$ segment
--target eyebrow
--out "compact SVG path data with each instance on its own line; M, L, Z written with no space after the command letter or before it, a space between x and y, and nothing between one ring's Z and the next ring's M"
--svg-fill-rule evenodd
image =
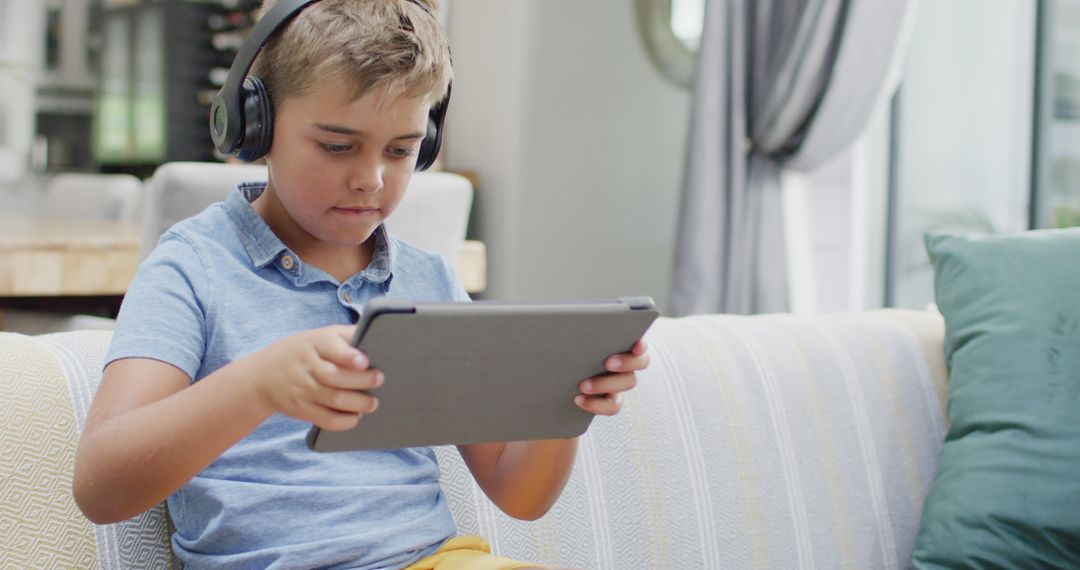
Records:
M332 133L366 138L367 134L362 131L339 125L319 123L315 123L314 126L321 130ZM424 137L425 133L415 132L397 136L391 140L419 139Z

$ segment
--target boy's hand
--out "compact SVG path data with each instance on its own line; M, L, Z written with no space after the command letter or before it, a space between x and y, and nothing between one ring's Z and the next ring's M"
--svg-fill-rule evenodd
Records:
M261 401L272 410L303 421L309 421L323 429L338 431L349 429L356 426L364 413L372 413L378 408L378 399L363 391L379 387L384 381L382 372L369 368L368 358L350 343L355 326L339 325L307 331L290 336L254 354L257 372L256 389Z
M635 343L630 352L611 356L605 362L605 366L612 374L598 376L584 380L579 384L580 394L575 397L575 403L587 412L599 415L615 415L620 411L622 393L634 388L637 382L635 373L646 368L649 363L649 357L646 353L647 347L642 339Z

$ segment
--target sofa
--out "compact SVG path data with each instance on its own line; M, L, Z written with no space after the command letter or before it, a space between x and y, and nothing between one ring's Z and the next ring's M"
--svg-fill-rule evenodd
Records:
M823 316L765 315L751 317L715 315L659 319L646 335L653 361L617 417L596 419L583 439L570 482L554 508L538 521L524 522L507 518L482 495L453 448L438 448L444 486L460 531L487 536L498 554L555 566L592 569L791 568L897 568L909 566L923 501L933 479L946 426L947 376L941 346L945 325L934 312L883 310ZM71 471L78 434L99 378L102 357L110 338L109 331L77 331L41 336L0 333L0 453L0 568L162 568L179 566L169 547L169 519L163 505L119 525L94 526L82 517L71 497Z

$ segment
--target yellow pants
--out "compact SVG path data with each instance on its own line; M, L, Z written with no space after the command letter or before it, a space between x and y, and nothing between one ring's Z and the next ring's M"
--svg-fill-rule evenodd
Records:
M491 548L488 542L481 537L472 535L453 537L445 543L437 552L409 566L404 570L510 570L528 567L533 567L537 565L495 556L491 554Z

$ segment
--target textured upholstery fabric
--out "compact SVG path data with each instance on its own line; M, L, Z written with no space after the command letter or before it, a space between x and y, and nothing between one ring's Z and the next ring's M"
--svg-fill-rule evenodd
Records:
M923 500L934 474L938 450L944 434L942 415L945 374L942 368L931 370L915 331L928 335L927 344L940 347L941 317L920 313L889 313L803 318L788 315L755 317L709 316L658 320L647 336L653 361L618 417L596 419L582 442L582 451L566 491L549 515L531 524L510 519L485 499L453 450L439 449L449 499L462 532L481 534L491 541L496 554L548 564L593 569L724 568L900 568L909 565Z
M33 338L9 333L0 333L0 478L0 568L90 568L96 566L97 557L92 526L80 513L71 495L71 473L78 431L63 369L49 349Z
M115 524L94 526L98 557L102 569L171 568L180 564L174 559L169 542L170 530L164 504L159 505L132 519ZM111 331L83 331L74 333L62 333L38 337L43 345L51 349L67 380L68 395L80 433L85 424L86 416L100 380L104 352L111 338Z
M928 313L888 311L824 317L777 315L752 317L708 316L658 320L647 336L653 361L618 417L597 419L585 437L569 486L551 513L535 522L520 522L505 516L484 497L453 448L439 448L444 486L461 533L477 533L490 540L497 555L554 565L595 569L801 567L900 568L909 565L923 499L935 471L938 449L945 433L942 415L946 376L939 355L943 331L939 316ZM66 333L41 339L72 367L67 374L94 377L109 333ZM111 542L109 548L167 553L160 514L131 523L147 530L130 534L147 547ZM102 565L116 567L118 551ZM161 567L161 562L145 562L136 567Z

